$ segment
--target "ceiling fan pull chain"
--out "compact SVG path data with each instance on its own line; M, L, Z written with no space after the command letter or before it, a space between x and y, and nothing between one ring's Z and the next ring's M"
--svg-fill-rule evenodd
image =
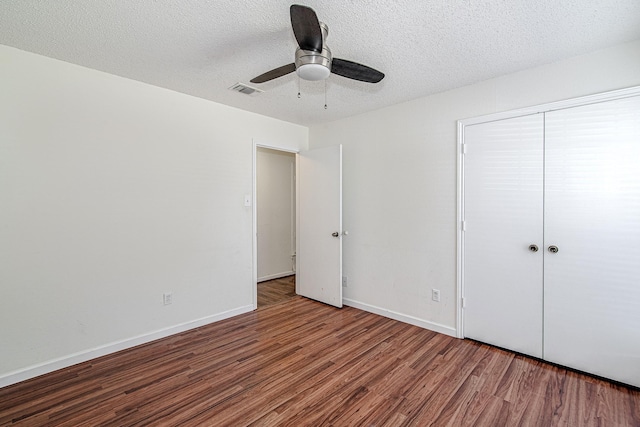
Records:
M327 107L327 81L325 78L324 83L324 87L325 91L324 96L325 94L325 101L324 108L326 111Z
M300 88L300 78L298 75L298 92L297 96L300 100L301 97Z

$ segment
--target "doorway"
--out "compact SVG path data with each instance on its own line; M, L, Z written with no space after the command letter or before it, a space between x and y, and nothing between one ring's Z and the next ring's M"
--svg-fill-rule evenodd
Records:
M256 145L255 155L256 179L255 187L256 243L257 293L255 306L260 307L285 301L295 295L296 253L296 190L295 186L296 158L294 153Z
M257 285L257 304L258 308L262 308L282 303L287 301L296 296L295 289L295 274L281 278L260 282Z

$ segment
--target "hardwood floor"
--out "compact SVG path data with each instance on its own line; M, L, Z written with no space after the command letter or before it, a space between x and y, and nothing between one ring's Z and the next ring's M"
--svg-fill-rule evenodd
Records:
M295 275L285 277L258 283L258 293L257 304L259 308L283 302L295 296Z
M0 390L0 425L57 426L134 426L151 425L174 426L321 426L394 426L407 425L468 426L640 426L640 391L613 384L472 341L460 340L351 308L338 309L296 296L286 303L270 305L256 311L104 357L5 388Z

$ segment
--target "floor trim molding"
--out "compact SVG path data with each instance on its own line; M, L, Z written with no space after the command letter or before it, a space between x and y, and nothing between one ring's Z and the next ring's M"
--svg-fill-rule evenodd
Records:
M254 308L251 304L216 314L147 333L75 353L45 362L7 373L0 376L0 388L4 387L86 361L133 347L189 330L252 311Z
M353 300L347 298L343 298L343 304L352 307L389 318L437 332L453 337L457 337L455 328L422 319L372 305Z
M286 277L293 275L297 274L296 273L295 271L285 271L287 272L282 272L280 273L263 276L258 278L257 281L259 283L265 281L267 281L281 278Z

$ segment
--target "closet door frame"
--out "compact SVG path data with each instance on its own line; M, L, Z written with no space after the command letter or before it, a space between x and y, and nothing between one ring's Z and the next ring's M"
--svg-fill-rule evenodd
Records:
M456 123L458 128L457 137L457 221L456 232L457 244L456 317L456 336L464 339L464 309L464 230L464 161L465 127L471 125L538 113L544 113L557 110L640 95L640 85L635 87L612 91L550 103L514 110L460 120Z

